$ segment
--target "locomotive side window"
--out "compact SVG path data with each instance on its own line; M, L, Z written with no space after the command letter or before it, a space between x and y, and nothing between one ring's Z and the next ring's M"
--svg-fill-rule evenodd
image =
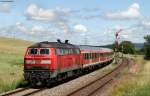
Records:
M80 54L80 53L79 49L66 49L60 48L62 49L57 48L59 49L55 49L55 53L58 55L66 55L69 54L67 55L72 54Z
M68 54L73 54L73 50L71 49L70 48Z
M78 49L76 49L76 53L79 54L80 54L80 50Z
M63 51L62 55L68 54L68 50L66 49L62 49Z
M59 55L63 55L64 52L63 49L57 49L56 51L58 52L55 54Z
M68 54L72 54L71 51L71 49L68 49Z
M38 50L34 48L30 48L28 52L28 54L33 55L34 55L38 54Z
M58 49L60 50L60 54L58 55L64 55L65 51L64 49Z
M62 49L57 48L59 49L55 49L55 51L57 55L62 55L69 54L69 50L67 49L60 48Z
M61 54L60 49L55 49L55 54L61 55L59 54Z
M62 55L68 54L68 50L66 49L62 49L63 51Z
M78 54L77 51L77 49L73 49L73 54Z
M49 49L40 49L40 54L43 55L49 54Z

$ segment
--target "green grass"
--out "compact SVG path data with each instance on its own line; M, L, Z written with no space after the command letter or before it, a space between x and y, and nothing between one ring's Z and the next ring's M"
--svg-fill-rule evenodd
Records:
M138 72L134 73L126 72L125 77L118 81L117 80L117 85L114 87L110 93L110 96L150 96L150 61L147 61L143 59L143 56L137 56L135 57L136 65L137 63L140 69Z
M14 39L8 38L0 37L0 93L10 90L12 90L16 88L16 87L20 85L20 84L23 80L23 63L24 53L26 49L26 47L32 44L33 43L21 40Z

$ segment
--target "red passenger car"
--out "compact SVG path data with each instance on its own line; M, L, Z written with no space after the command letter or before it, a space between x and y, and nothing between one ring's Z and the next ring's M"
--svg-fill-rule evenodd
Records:
M81 54L82 59L80 60L82 60L83 68L98 67L98 66L100 67L106 65L104 64L108 64L108 63L113 61L113 51L112 49L104 48L89 46L80 46Z

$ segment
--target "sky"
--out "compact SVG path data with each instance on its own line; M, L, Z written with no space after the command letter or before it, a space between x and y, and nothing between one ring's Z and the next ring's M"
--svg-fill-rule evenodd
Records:
M48 41L52 42L60 39L64 42L67 38L70 43L76 44L101 45L112 44L115 40L115 33L121 29L122 30L119 34L118 38L119 42L126 40L131 41L135 43L141 43L145 42L144 37L150 33L150 11L149 13L150 5L149 7L150 1L148 0L0 0L0 36L21 39L35 42L44 41Z

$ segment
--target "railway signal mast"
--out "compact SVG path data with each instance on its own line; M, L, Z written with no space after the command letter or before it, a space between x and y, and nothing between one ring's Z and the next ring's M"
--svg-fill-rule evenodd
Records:
M115 53L115 62L117 63L118 60L117 59L119 56L119 52L118 54L119 48L119 34L122 30L123 32L123 29L119 29L115 34L115 51L114 49Z

